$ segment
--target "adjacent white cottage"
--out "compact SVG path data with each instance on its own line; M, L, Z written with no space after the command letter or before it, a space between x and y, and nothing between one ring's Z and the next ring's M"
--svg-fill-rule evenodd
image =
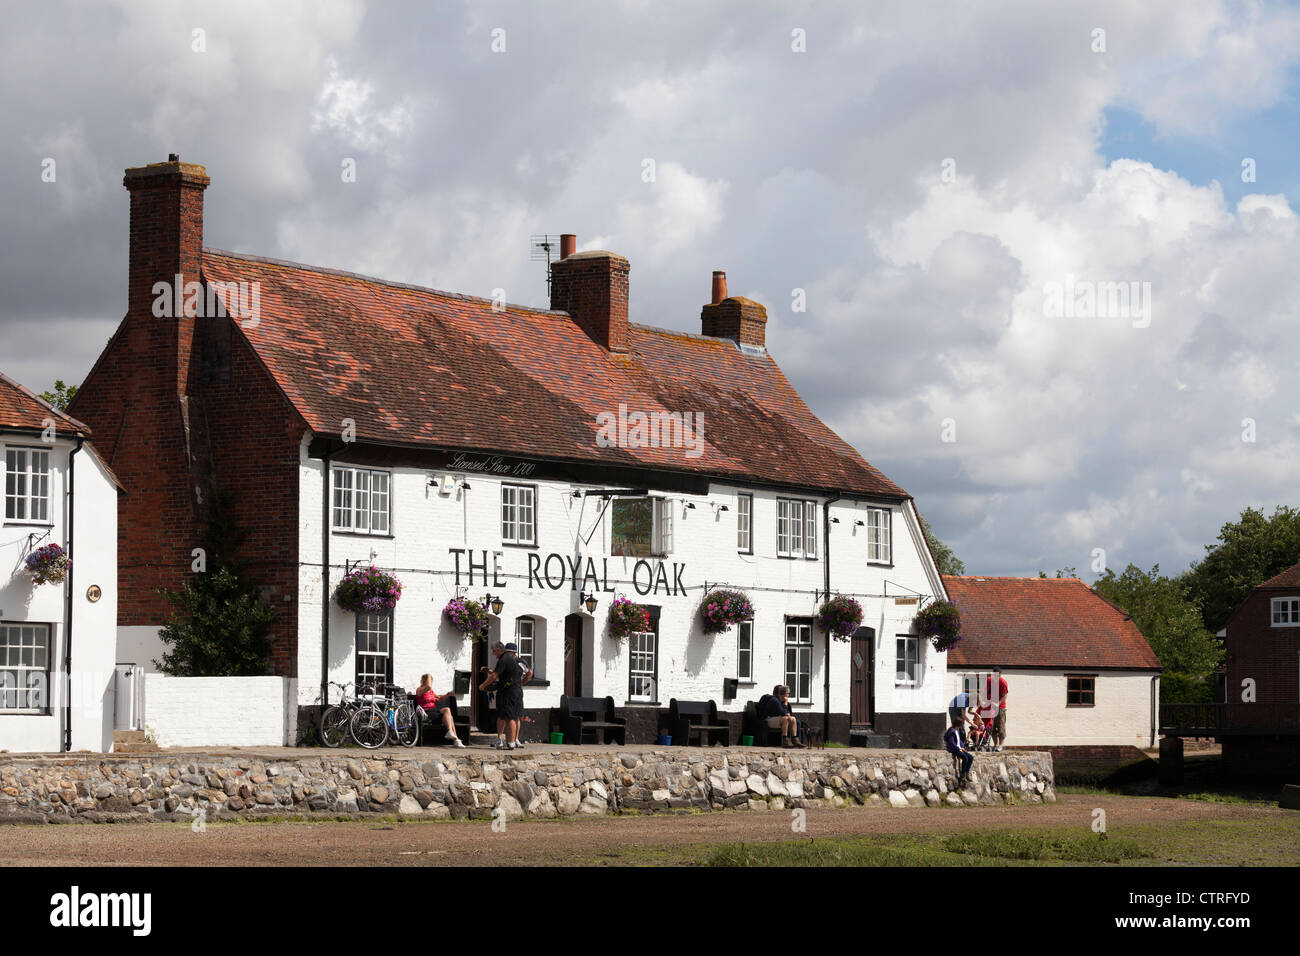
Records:
M988 675L998 671L1007 684L1005 746L1042 748L1153 747L1157 735L1160 662L1130 617L1076 578L1022 578L982 576L944 576L946 588L961 612L963 640L948 653L948 700L964 690L974 695L997 696Z
M119 489L115 477L95 452L87 426L55 409L10 378L0 374L0 484L3 488L3 523L0 527L0 749L12 752L111 751L113 742L117 583L117 508ZM71 561L65 580L37 583L29 566L28 556L54 555L50 545L57 545Z

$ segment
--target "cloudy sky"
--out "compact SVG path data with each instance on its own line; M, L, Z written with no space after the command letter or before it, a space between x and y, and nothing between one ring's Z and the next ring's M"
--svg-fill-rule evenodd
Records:
M9 7L0 41L0 291L0 369L37 390L83 377L125 310L128 205L121 170L178 154L207 166L206 244L486 296L503 287L512 302L546 305L544 269L528 259L530 234L577 232L580 248L609 248L630 258L632 321L697 332L713 269L726 269L731 291L768 305L768 346L815 411L907 491L972 572L1023 575L1072 565L1090 580L1097 548L1108 563L1183 569L1244 506L1294 505L1300 446L1297 205L1300 201L1300 11L1295 6L1159 0L1048 4L667 2L404 4L340 2L31 4ZM41 181L45 159L55 159L56 181ZM356 161L356 182L341 181L346 159Z

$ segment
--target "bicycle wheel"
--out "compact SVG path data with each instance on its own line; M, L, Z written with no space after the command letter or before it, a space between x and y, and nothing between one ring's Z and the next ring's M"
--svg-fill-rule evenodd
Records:
M336 705L327 708L321 716L320 725L320 737L325 746L332 748L338 748L347 738L352 712L340 706Z
M396 704L392 731L398 742L405 747L412 747L419 741L421 730L419 713L415 706L407 701Z
M372 704L360 708L353 716L349 726L351 735L358 745L367 749L377 749L385 744L388 734L388 727L383 709Z

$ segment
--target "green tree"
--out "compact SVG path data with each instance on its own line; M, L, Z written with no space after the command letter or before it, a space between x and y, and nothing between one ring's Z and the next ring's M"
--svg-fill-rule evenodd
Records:
M1163 704L1210 698L1211 686L1207 679L1223 660L1223 649L1217 638L1205 628L1199 608L1187 596L1179 580L1161 575L1157 564L1148 573L1130 563L1118 577L1111 568L1095 583L1094 591L1128 613L1163 665L1165 672L1161 682L1161 696Z
M1249 507L1242 512L1238 521L1225 523L1218 534L1218 544L1206 546L1206 556L1182 575L1181 582L1190 600L1201 608L1206 628L1216 632L1224 626L1252 589L1267 579L1300 562L1300 511L1279 505L1267 519L1261 511Z
M78 389L76 385L67 385L61 380L56 380L53 391L45 391L40 394L40 398L60 411L66 411Z
M276 610L262 599L259 589L247 581L242 564L236 559L245 536L230 517L228 498L214 494L210 521L203 542L205 569L191 574L177 591L156 589L173 606L172 616L158 636L166 648L162 659L153 664L171 676L258 676L269 671L272 642L270 631Z
M930 525L924 516L920 516L921 525L940 574L957 575L965 574L965 564L957 558L952 549L942 542L934 533Z
M1077 569L1071 565L1063 569L1057 569L1054 574L1054 579L1077 578ZM1042 580L1048 577L1047 573L1040 569L1037 576Z

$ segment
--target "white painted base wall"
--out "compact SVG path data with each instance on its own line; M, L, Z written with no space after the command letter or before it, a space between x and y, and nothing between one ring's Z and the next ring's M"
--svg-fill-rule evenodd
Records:
M295 679L276 677L172 677L160 674L146 674L143 729L160 747L251 746L288 746L295 742L297 689Z
M1153 690L1154 673L1146 671L1099 671L1081 668L1068 670L1003 670L1008 686L1007 746L1129 745L1141 748L1153 746L1153 694L1158 695L1158 686ZM1066 706L1067 675L1096 674L1095 704L1091 707ZM948 674L949 701L960 692L962 673Z

